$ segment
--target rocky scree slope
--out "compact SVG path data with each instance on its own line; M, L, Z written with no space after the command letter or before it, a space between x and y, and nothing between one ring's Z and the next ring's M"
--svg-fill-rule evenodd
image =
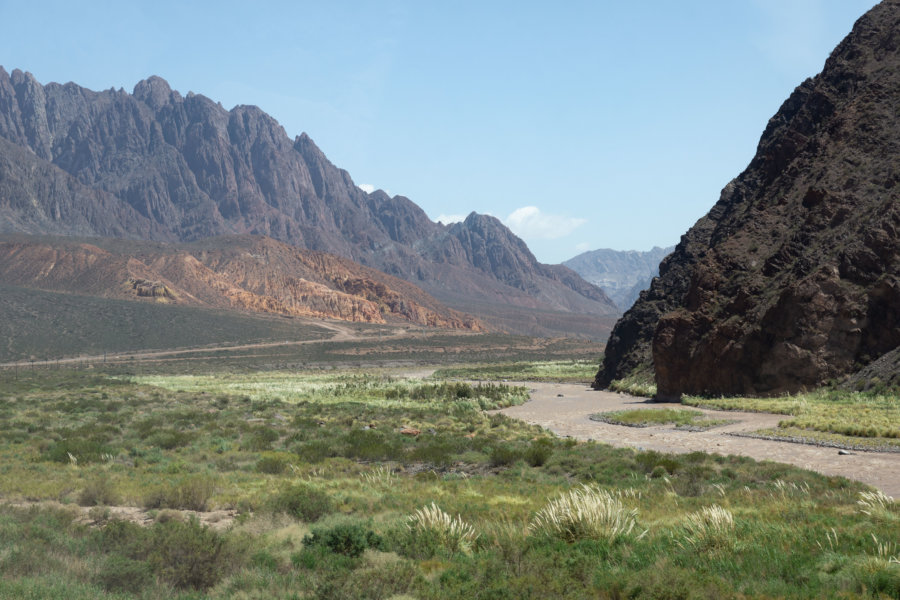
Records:
M900 0L885 0L863 16L829 57L821 74L799 85L768 124L749 167L723 189L718 203L685 234L673 253L660 264L660 276L614 327L594 387L602 388L614 380L652 366L661 398L672 398L684 394L779 394L801 390L849 374L900 345L900 107Z
M201 94L180 95L158 76L137 83L132 95L122 90L90 91L73 83L40 85L28 72L0 70L0 231L91 236L111 236L162 241L192 241L218 235L241 234L264 235L300 247L341 256L420 285L446 303L461 310L504 315L511 330L526 333L583 333L604 338L619 312L605 294L564 267L540 265L520 240L494 218L473 214L462 223L447 226L432 222L416 204L401 196L390 197L381 190L368 194L356 186L347 172L335 167L305 133L291 140L275 120L255 106L238 106L229 111ZM560 324L549 324L544 331L523 331L539 320L526 316L560 315Z

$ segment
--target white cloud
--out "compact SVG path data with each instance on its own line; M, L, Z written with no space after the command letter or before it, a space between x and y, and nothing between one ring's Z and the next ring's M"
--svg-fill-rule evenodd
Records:
M363 191L369 194L373 193L376 189L374 185L370 184L359 184L358 187Z
M592 249L590 244L586 242L583 242L581 243L576 244L575 249L579 252L586 252Z
M567 235L585 223L587 219L558 215L544 214L536 206L528 206L515 209L503 222L517 235L527 240L531 239L548 240L558 239Z
M445 224L448 224L465 221L466 215L452 214L449 215L445 214L441 214L435 219L437 222L441 222Z

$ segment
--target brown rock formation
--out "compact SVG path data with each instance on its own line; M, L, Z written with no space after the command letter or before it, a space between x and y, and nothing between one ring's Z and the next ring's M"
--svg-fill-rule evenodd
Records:
M896 105L900 96L900 1L886 0L864 15L828 59L821 74L801 84L770 120L749 167L725 187L717 204L683 237L675 252L662 263L659 277L614 328L594 387L603 387L652 361L661 398L684 394L775 394L797 391L849 373L900 345L900 209L897 184L900 178L900 120Z
M106 297L160 301L182 304L371 323L400 322L444 328L481 331L485 328L478 320L447 308L411 284L342 258L295 248L268 238L245 236L214 238L189 245L130 242L97 238L88 244L74 239L14 235L0 237L0 283L40 289Z

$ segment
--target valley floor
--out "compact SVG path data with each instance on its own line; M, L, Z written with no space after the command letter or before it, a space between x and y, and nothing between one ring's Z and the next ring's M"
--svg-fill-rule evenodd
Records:
M554 383L524 383L532 389L530 402L498 411L509 416L547 428L561 436L569 436L581 440L593 440L617 446L676 453L699 451L728 455L738 455L785 463L826 474L842 476L869 484L892 496L900 496L900 455L895 453L855 451L848 455L839 454L836 448L767 440L732 435L773 428L786 416L780 415L699 409L710 417L729 420L734 423L701 431L676 430L671 424L641 428L610 424L591 420L590 415L598 413L652 407L664 408L671 405L650 403L644 399L623 394L595 391L585 385Z

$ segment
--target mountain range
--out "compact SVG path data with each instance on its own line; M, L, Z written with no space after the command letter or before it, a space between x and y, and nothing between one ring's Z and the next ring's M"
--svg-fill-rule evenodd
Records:
M561 263L576 272L589 282L601 288L623 312L632 306L643 290L649 288L652 279L659 275L659 265L662 259L674 250L674 246L665 248L655 247L649 251L618 251L610 249L600 249L583 253Z
M199 94L182 95L157 76L139 82L130 94L122 90L90 91L73 83L40 85L28 72L0 70L0 233L130 239L169 243L193 242L223 235L237 248L261 243L247 236L264 236L298 248L336 255L414 284L451 310L472 315L461 320L516 333L605 338L620 311L604 292L564 266L540 264L524 243L493 217L472 213L463 222L450 225L432 222L416 204L400 195L391 197L380 190L368 193L356 186L348 173L334 166L306 133L291 140L275 120L255 106L237 106L230 110Z
M750 165L724 188L718 201L682 238L675 251L662 262L659 277L615 326L594 385L602 388L614 380L653 371L660 398L675 398L682 394L769 395L794 392L847 376L900 346L900 112L900 1L884 0L857 21L849 35L830 54L821 73L798 86L767 124Z

